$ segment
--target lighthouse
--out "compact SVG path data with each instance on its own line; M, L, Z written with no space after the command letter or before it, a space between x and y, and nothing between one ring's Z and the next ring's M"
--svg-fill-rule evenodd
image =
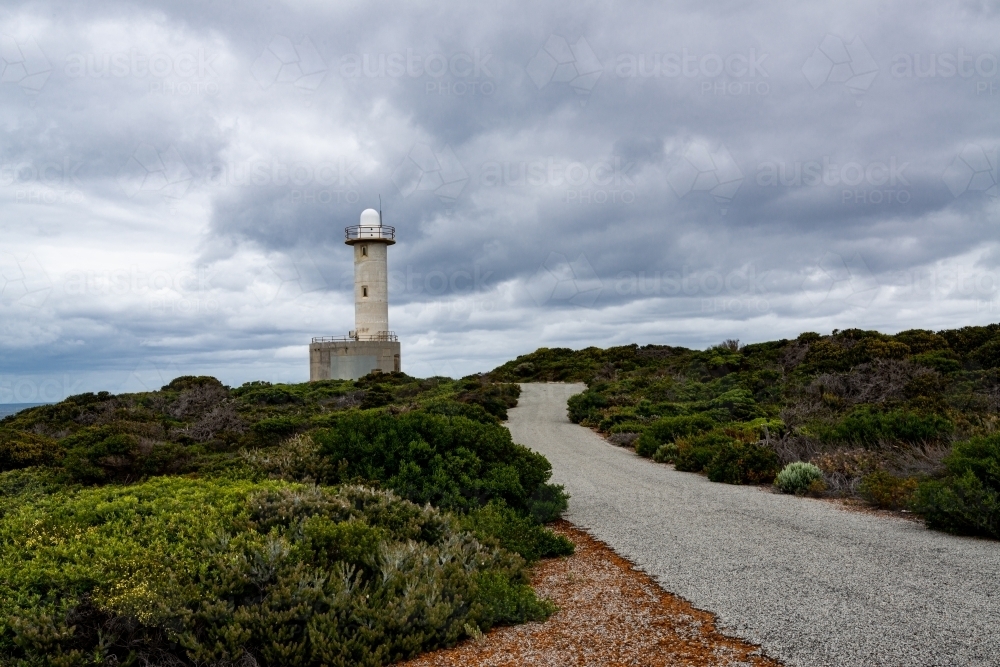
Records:
M373 209L366 209L361 213L360 224L345 228L345 243L352 248L354 263L355 326L346 336L324 337L313 337L310 347L310 381L333 379L357 379L374 371L381 372L401 371L400 344L396 335L388 327L388 247L395 243L395 231L393 227L383 225L381 213Z

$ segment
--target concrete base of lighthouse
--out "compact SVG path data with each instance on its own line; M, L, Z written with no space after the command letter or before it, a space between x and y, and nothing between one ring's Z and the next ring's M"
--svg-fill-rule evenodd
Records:
M387 373L401 370L401 350L399 341L367 340L331 340L315 339L310 346L310 381L334 379L343 380L355 380L376 370Z

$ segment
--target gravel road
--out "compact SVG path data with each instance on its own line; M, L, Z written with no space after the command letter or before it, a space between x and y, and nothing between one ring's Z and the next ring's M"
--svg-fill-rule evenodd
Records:
M699 475L676 471L609 444L590 430L568 422L565 400L585 387L567 384L524 384L519 406L509 411L509 427L515 440L547 456L554 467L553 482L564 484L571 497L567 519L603 541L655 578L664 588L717 615L724 631L761 645L767 654L791 666L930 665L1000 665L1000 542L950 536L926 530L920 523L845 510L834 503L775 494L764 488L716 484Z

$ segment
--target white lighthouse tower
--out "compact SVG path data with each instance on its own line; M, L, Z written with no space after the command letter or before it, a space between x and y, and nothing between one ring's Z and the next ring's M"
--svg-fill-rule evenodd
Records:
M347 227L345 231L345 243L353 248L354 256L355 327L345 337L314 337L310 346L310 380L343 379L356 379L373 371L392 372L401 370L399 341L388 325L388 285L387 248L395 243L394 227L382 225L381 213L373 209L367 209L361 213L360 225Z

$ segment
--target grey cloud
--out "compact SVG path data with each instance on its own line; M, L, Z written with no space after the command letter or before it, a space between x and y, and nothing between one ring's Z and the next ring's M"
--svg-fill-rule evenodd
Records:
M350 329L350 256L340 236L364 208L381 202L400 239L390 254L394 327L412 346L413 369L482 370L537 343L572 345L654 342L702 345L726 335L745 340L851 323L894 329L933 323L978 323L994 318L998 212L995 109L1000 97L996 11L989 3L965 3L961 16L937 5L845 3L823 12L802 4L733 2L711 15L694 2L574 6L572 11L527 2L488 9L454 3L402 10L382 5L287 7L270 3L48 3L9 4L0 16L5 73L0 108L0 251L42 270L52 289L42 304L32 302L12 267L0 303L1 333L0 397L5 377L76 370L84 385L147 366L249 379L248 358L274 377L305 377L294 350L314 336ZM73 291L81 273L106 286ZM488 355L472 350L484 337L495 340ZM176 278L204 270L209 279Z

